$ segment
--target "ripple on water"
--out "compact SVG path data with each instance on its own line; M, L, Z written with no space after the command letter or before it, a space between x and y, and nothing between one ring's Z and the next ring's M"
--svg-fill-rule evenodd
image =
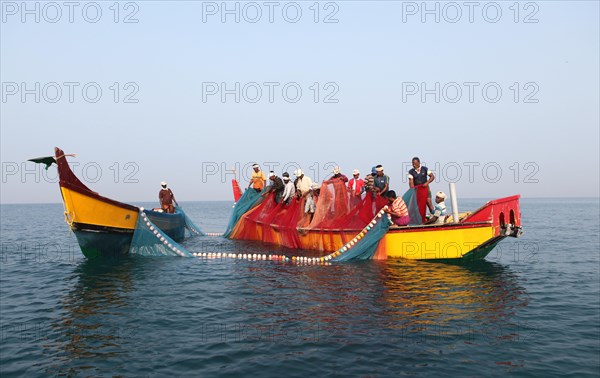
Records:
M509 240L485 262L461 265L400 261L348 263L325 266L301 266L270 261L251 261L226 259L126 258L119 261L90 261L82 258L74 238L66 232L60 205L2 208L3 261L0 267L2 376L20 375L35 376L58 375L104 376L187 375L216 376L392 376L405 375L436 376L443 372L449 375L474 376L528 375L533 376L598 376L600 348L598 239L590 237L598 228L597 219L588 216L599 208L595 202L556 207L546 202L524 201L523 216L527 221L527 235L521 241ZM241 243L213 237L186 241L186 247L227 252L265 253L281 250L254 243ZM189 204L191 214L217 231L226 223L229 204ZM39 249L46 242L58 247L58 253L40 256ZM585 219L586 228L567 223L567 219ZM36 220L24 225L21 217L30 218L35 210ZM549 205L553 212L564 211L563 215L550 218ZM535 251L522 249L524 245L536 247ZM202 221L204 213L213 215Z

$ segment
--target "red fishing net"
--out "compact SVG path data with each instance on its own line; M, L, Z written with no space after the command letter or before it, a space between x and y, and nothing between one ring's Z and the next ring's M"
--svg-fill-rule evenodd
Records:
M349 193L345 183L339 181L323 183L318 191L313 191L313 197L316 203L314 214L307 213L305 208L306 198L292 200L289 205L274 202L274 194L270 194L265 197L261 204L244 214L234 228L230 236L235 239L252 240L258 240L291 248L313 249L323 251L332 251L353 237L372 220L375 214L387 203L387 199L380 197L373 197L371 193L367 193L358 198Z

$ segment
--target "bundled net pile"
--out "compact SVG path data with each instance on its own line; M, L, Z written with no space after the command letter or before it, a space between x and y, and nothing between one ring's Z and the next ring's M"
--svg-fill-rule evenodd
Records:
M250 191L246 191L238 203L230 222L233 226L226 235L232 239L255 240L280 245L288 248L314 250L330 252L336 250L353 238L369 223L381 208L387 204L387 199L373 196L369 194L358 197L351 196L343 182L325 182L321 185L314 216L304 212L306 198L291 201L289 205L275 202L273 194L266 195L261 203L252 197L244 198ZM243 207L250 210L240 216L237 207Z

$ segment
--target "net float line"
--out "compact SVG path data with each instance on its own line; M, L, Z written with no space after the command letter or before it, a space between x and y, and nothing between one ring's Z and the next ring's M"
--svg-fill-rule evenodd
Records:
M391 222L391 216L384 217L385 211L389 206L384 206L368 224L352 239L339 249L327 255L319 257L293 256L289 256L278 254L261 254L239 253L209 252L196 252L191 254L195 257L210 259L226 258L250 260L256 261L259 260L265 260L291 262L301 264L329 264L329 262L347 253L351 250L372 230L375 225L383 219L387 221ZM211 236L209 233L207 236Z

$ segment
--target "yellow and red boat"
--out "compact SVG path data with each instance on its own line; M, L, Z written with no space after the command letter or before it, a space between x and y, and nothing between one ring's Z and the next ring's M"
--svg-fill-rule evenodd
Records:
M382 203L376 208L375 201L368 197L364 198L361 203L352 205L347 198L337 201L326 200L325 205L319 198L313 219L306 219L303 203L277 204L272 196L262 200L252 193L248 193L257 198L255 204L248 206L243 199L237 205L246 205L247 211L232 218L229 229L224 235L233 239L261 241L293 249L320 251L319 258L336 259L364 241L367 235L385 215ZM371 241L369 258L379 259L396 258L423 260L460 260L483 259L499 242L507 237L519 237L522 233L519 194L490 201L471 213L463 213L457 222L429 225L414 225L402 227L384 225L386 229L380 230L376 240ZM346 190L342 182L336 183L324 183L319 190L329 198L336 195L344 198ZM367 209L373 219L361 218L359 208ZM336 222L335 216L342 220Z
M184 213L178 209L175 214L170 214L149 210L103 197L86 186L75 176L68 164L65 153L61 149L56 147L54 161L58 165L59 183L65 210L65 220L76 236L83 254L87 257L93 257L128 253L140 212L143 211L151 221L174 241L182 241L185 236L186 221Z

